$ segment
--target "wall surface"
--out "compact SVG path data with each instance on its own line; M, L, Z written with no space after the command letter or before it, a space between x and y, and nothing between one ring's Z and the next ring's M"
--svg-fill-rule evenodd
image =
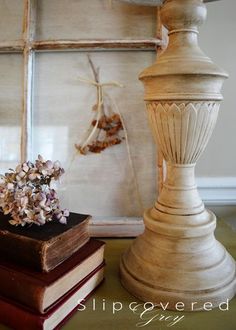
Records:
M236 49L236 42L234 37L234 33L236 29L236 22L235 18L236 4L236 0L226 0L207 4L208 12L208 17L206 22L202 27L200 33L200 46L209 57L217 64L226 70L229 74L229 79L225 81L223 88L223 93L224 99L222 103L217 125L206 151L199 162L197 170L198 175L210 177L215 176L219 176L236 177L236 155L235 151L236 133L235 127L236 119L236 101L235 97L236 75L236 63L235 59Z
M236 113L235 109L236 103L235 96L236 74L236 64L235 60L236 48L236 42L233 34L236 28L235 14L236 8L236 0L224 0L207 4L208 14L207 20L200 30L200 46L209 57L218 65L225 69L229 74L229 79L225 81L223 88L223 93L224 99L221 106L217 124L215 130L206 150L199 161L196 170L197 176L202 178L199 181L199 185L203 187L202 194L206 200L218 202L225 204L235 204L236 200L236 155L235 151L236 133L235 125L236 121Z

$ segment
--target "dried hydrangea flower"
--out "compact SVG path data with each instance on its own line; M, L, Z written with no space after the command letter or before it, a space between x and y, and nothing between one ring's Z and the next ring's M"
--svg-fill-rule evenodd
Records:
M9 222L13 225L20 225L33 224L42 225L55 219L64 224L66 224L67 218L69 215L69 210L61 210L59 200L56 191L50 187L51 180L58 180L64 172L64 170L58 161L54 162L54 163L50 160L45 161L41 155L39 155L35 163L27 162L18 165L15 170L11 170L3 176L1 176L0 189L0 207L4 214L10 214L12 218Z

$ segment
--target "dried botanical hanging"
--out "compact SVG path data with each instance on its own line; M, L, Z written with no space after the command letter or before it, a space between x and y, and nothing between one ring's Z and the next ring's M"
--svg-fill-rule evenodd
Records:
M95 68L95 67L90 57L88 56L89 63L92 70L94 76L94 80L80 78L80 81L87 83L96 87L97 93L97 100L96 104L92 107L92 111L94 111L94 116L92 120L89 128L79 144L75 144L76 149L83 155L90 153L99 153L107 148L121 143L124 138L123 128L123 124L122 119L120 114L114 111L112 102L108 94L104 91L104 87L110 86L119 87L123 86L117 82L113 81L105 83L101 83L99 77L99 68Z
M94 153L99 153L105 149L114 145L119 144L124 140L126 145L129 163L134 181L134 185L137 193L137 198L141 214L143 211L143 205L135 170L131 154L130 147L126 125L117 105L107 92L103 91L105 86L124 87L117 82L113 81L106 83L100 83L99 76L99 68L96 69L90 57L88 55L88 60L94 76L94 80L80 78L80 81L95 86L97 90L97 103L92 107L92 111L94 111L94 116L89 127L84 136L79 144L75 144L76 149L80 155L87 155L89 152ZM70 164L72 164L76 156L75 154Z

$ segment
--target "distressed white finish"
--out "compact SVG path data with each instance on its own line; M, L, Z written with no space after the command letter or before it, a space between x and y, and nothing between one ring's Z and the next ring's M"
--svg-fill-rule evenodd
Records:
M207 102L203 103L199 102L183 103L159 103L151 102L146 105L150 123L154 136L163 153L165 160L172 163L185 164L195 163L206 146L214 128L219 110L219 103L213 102Z
M21 161L31 159L32 143L31 144L32 134L31 132L32 128L32 108L33 86L33 81L34 59L34 53L31 48L31 43L34 38L35 31L36 9L36 0L24 0L24 10L23 33L24 48L23 51L24 64L23 69L24 69L23 86L23 96L22 119L22 123L21 146Z
M215 125L220 101L222 99L221 88L227 74L213 63L200 49L197 42L198 26L206 19L206 8L201 0L166 0L161 10L161 16L163 23L169 30L169 44L165 52L157 59L156 63L142 72L139 78L143 81L145 88L145 97L149 119L156 142L161 149L167 164L167 176L157 201L153 207L144 213L145 232L135 240L129 250L123 255L121 263L121 279L124 286L132 293L140 299L158 304L163 303L168 303L168 308L175 309L175 304L179 301L185 302L184 310L192 310L192 303L196 302L195 310L202 310L205 302L210 301L214 307L218 306L221 302L232 298L236 291L236 271L235 262L222 245L215 239L214 234L216 223L215 215L205 208L197 189L194 172L195 163L205 148Z
M135 237L143 233L144 229L144 224L141 218L128 217L107 217L109 218L103 217L93 217L90 223L89 230L91 236L94 237Z
M73 40L41 40L32 42L32 47L34 50L41 51L76 51L107 50L156 50L161 44L161 40L156 38L147 38L145 39L141 39L137 40L131 39L110 39L106 40L100 39L89 40L91 39ZM8 45L3 45L6 49ZM17 44L16 47L20 47Z

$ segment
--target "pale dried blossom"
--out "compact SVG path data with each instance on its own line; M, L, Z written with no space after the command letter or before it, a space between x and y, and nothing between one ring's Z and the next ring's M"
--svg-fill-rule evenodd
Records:
M39 155L37 160L33 163L29 161L18 165L15 170L11 169L8 173L1 177L0 188L0 207L5 215L10 214L12 219L9 222L13 225L20 225L33 224L42 225L49 221L56 220L63 224L66 224L69 214L69 210L61 210L59 199L55 190L50 187L51 180L58 180L64 172L64 170L58 161L54 162L48 160L46 161Z

